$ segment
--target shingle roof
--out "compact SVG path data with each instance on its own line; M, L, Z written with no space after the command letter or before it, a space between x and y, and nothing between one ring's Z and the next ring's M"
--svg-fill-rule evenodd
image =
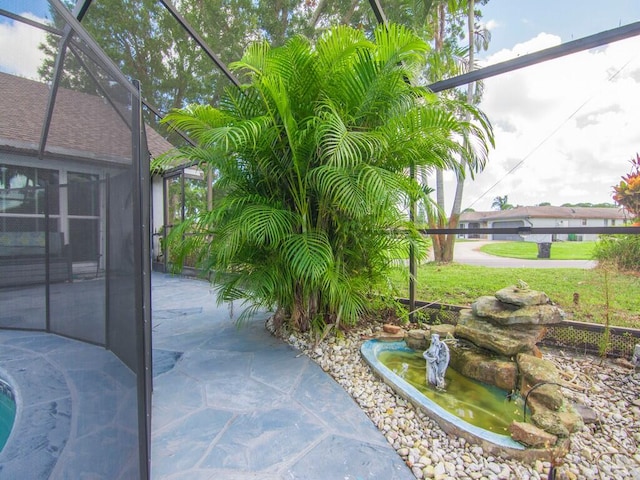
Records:
M625 213L619 208L585 207L567 207L545 206L526 206L500 211L478 212L466 212L461 214L460 220L467 222L487 221L530 218L589 219L618 219L622 220L626 218Z
M131 134L129 128L106 100L101 97L59 87L45 151L54 154L107 161L120 161L131 158ZM50 89L46 84L0 72L0 143L0 147L22 150L38 150ZM148 146L152 156L156 156L174 147L157 132L147 126L146 130Z

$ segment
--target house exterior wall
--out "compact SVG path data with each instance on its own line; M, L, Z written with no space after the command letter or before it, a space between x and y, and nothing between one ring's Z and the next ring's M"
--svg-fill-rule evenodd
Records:
M156 175L152 177L151 194L151 201L152 217L151 222L152 244L152 259L155 261L161 261L162 250L160 242L163 236L164 214L164 201L163 180L162 176Z
M474 228L487 228L488 226L486 222L480 221L459 221L459 228L465 228L463 229ZM458 234L457 238L464 239L487 239L490 237L486 234L469 234L463 233L465 234Z
M97 239L95 254L89 252L90 259L86 252L74 268L89 259L95 268L104 269L104 250L106 230L106 190L103 185L108 176L117 174L123 170L116 164L110 167L96 163L89 163L75 159L52 158L46 155L42 160L32 155L11 153L0 149L0 165L29 169L42 169L54 172L57 176L57 184L53 186L58 196L58 211L49 212L49 228L61 233L65 244L73 243L73 229L76 225L76 237L80 235L84 237L81 243L87 244L87 235ZM19 209L17 214L3 202L0 206L0 221L11 221L13 226L4 225L3 230L16 228L26 231L41 227L27 226L31 223L44 221L45 215L42 211ZM69 183L79 176L87 176L98 181L99 185L92 187L98 190L94 198L98 205L78 208L78 204L72 205L76 200L69 198ZM73 209L84 211L74 214ZM36 186L37 191L43 188ZM89 200L82 197L83 202ZM5 201L3 196L0 201Z
M491 228L517 228L526 226L530 226L524 220L520 219L512 219L508 220L497 220L490 223ZM522 241L522 236L516 233L511 234L505 233L494 233L490 235L492 240L511 241Z
M559 215L549 215L549 211L533 214L532 210L537 210L543 207L519 207L518 209L501 212L476 212L469 214L470 218L460 220L460 228L472 228L480 226L482 228L498 228L505 225L514 225L518 222L524 222L524 226L529 226L533 228L549 228L598 227L620 226L624 225L624 219L618 210L612 209L613 216L606 212L603 217L597 217L600 211L609 209L595 209L579 208L573 209L561 207L550 207L560 211L567 210L567 216ZM560 233L556 234L546 234L526 235L519 239L513 236L512 240L519 240L537 243L543 243L555 241L594 241L598 240L598 234L575 234ZM458 238L496 238L496 235L477 235L473 237L469 234L459 234ZM518 215L516 211L523 208L522 215Z

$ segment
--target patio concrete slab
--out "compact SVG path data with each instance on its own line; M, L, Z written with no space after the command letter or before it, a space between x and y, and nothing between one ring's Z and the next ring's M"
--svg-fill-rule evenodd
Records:
M280 340L270 335L264 327L265 315L237 328L233 319L239 312L238 307L216 306L216 298L208 283L196 280L155 274L152 279L153 309L153 343L155 355L152 424L152 450L151 477L155 480L243 480L254 479L269 480L302 479L308 480L413 479L412 473L378 430L343 389L313 362Z

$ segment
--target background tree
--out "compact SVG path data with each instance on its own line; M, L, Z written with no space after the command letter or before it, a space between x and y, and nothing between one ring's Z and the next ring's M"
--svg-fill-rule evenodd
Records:
M215 105L230 82L189 36L163 5L158 0L111 0L107 2L93 2L82 21L83 25L127 77L141 81L145 98L163 113L195 102ZM314 38L331 25L350 23L361 25L368 33L374 29L375 21L371 8L353 0L310 0L302 2L295 0L260 1L242 0L191 0L187 2L173 2L180 13L207 43L215 54L225 63L237 61L249 43L264 39L274 46L283 44L286 39L299 33ZM95 85L71 54L66 62L62 86L96 94ZM44 81L51 81L59 39L56 35L50 35L42 48L47 55L38 73ZM76 0L63 0L72 11ZM50 12L55 23L59 17L53 8ZM154 118L147 117L147 121L157 128Z
M163 113L191 102L216 102L228 81L212 62L186 34L183 29L160 3L155 0L113 0L109 2L92 2L82 23L89 33L98 40L101 47L128 77L142 81L144 96ZM255 14L251 0L232 0L230 5L222 0L200 0L192 2L182 2L181 7L183 15L207 40L218 55L234 59L239 58L247 41L245 37L246 25L256 25ZM62 85L70 88L95 93L94 83L75 59L70 55L66 63ZM51 80L58 46L58 37L51 35L42 47L47 55L39 71L43 80ZM234 11L234 15L221 15L220 11ZM52 18L57 19L57 14L52 10ZM75 2L67 2L71 9Z
M475 21L481 16L481 12L475 8L476 4L473 0L465 1L439 1L434 8L435 30L434 40L436 49L441 48L439 55L432 60L431 81L440 80L443 76L459 74L463 71L472 71L475 65L475 52L482 48L486 49L490 38L490 33ZM446 217L445 200L444 173L442 169L436 170L436 184L435 188L437 208L431 210L432 214L429 219L429 228L458 228L463 196L465 178L484 168L484 162L467 162L468 157L460 157L456 175L456 188L450 214ZM433 234L432 239L434 258L436 262L449 262L453 260L454 246L456 235ZM468 43L465 59L456 56L462 50L453 46L461 34L461 26L466 18L467 29L466 36ZM481 83L470 83L466 90L466 103L477 104L481 97ZM470 150L475 148L469 138L461 138L465 149ZM447 34L456 34L448 43L444 40ZM447 95L460 95L460 91L454 90ZM486 4L485 0L477 3ZM453 61L457 57L459 62Z
M493 202L491 208L497 210L508 210L513 209L513 205L509 204L508 199L508 195L504 195L506 196L498 196L493 199Z
M423 241L407 218L401 205L424 196L421 186L404 173L409 166L456 167L455 157L471 155L457 139L468 135L483 146L472 155L486 155L492 131L485 117L475 108L458 101L444 99L412 85L424 66L428 44L401 26L378 27L371 41L360 30L344 27L330 28L314 46L304 37L294 37L277 49L265 43L251 44L240 61L230 66L247 82L241 90L229 89L217 109L209 105L195 105L169 114L166 121L187 132L199 142L196 148L182 148L178 154L213 167L220 173L217 183L225 192L210 211L184 222L182 229L195 229L203 235L190 237L183 243L184 254L198 250L204 268L213 272L220 301L241 299L249 303L248 315L256 308L274 308L277 321L286 321L303 330L315 321L337 324L354 322L367 306L367 295L387 277L389 267L407 258L409 244ZM470 110L472 122L459 118L458 112Z

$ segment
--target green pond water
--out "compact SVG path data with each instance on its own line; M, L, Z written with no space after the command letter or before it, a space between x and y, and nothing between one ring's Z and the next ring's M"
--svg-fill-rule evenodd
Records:
M460 374L451 368L447 369L445 376L446 387L445 391L440 391L433 387L427 385L426 376L426 362L421 353L416 352L390 351L383 351L378 354L378 358L384 365L413 386L430 399L452 414L471 424L499 434L509 435L508 428L512 421L523 421L523 400L519 397L509 400L506 392L498 388L471 379Z
M16 409L16 405L14 401L6 395L0 392L0 451L2 450L11 432L15 417Z

